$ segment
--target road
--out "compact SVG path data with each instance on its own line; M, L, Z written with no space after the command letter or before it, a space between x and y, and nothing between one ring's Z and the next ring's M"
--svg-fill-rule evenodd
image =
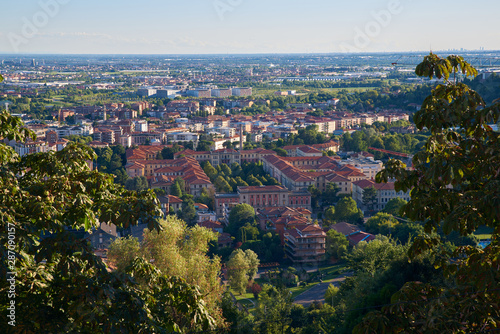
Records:
M306 307L310 306L314 301L318 301L324 303L325 300L324 297L329 285L332 284L335 286L339 286L347 277L352 275L352 273L347 273L338 277L327 282L324 282L316 285L310 289L297 296L294 301L295 304L300 304Z

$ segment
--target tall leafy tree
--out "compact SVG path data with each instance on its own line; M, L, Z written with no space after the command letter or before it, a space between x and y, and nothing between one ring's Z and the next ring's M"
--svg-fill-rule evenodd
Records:
M343 255L347 253L349 242L346 237L341 233L332 229L327 232L326 241L326 251L328 256L332 257L336 259L340 259Z
M239 204L232 208L229 215L229 220L228 218L229 223L227 227L227 231L233 235L235 235L240 227L244 226L248 223L253 224L255 223L255 211L253 207L248 204Z
M282 288L277 288L268 284L263 284L262 290L259 294L259 300L255 314L256 322L256 328L259 333L270 333L275 334L284 333L289 327L292 321L291 317L292 303L293 301L289 290Z
M411 259L430 250L440 255L434 265L443 267L448 284L439 286L414 282L407 283L393 298L394 305L384 307L382 311L369 314L357 328L358 334L367 330L379 332L390 330L394 332L408 331L417 332L486 332L500 328L500 309L497 304L500 299L500 223L500 134L487 125L498 122L500 115L500 104L487 106L479 94L457 80L459 74L475 77L478 72L459 56L439 57L431 52L416 69L417 75L444 80L425 100L420 111L415 114L414 121L418 129L427 128L431 133L424 149L415 155L412 162L414 169L408 170L400 160L390 160L383 171L377 176L378 181L386 181L391 177L396 178L395 187L397 191L411 190L411 199L403 210L408 218L417 221L424 221L425 234L415 239L409 252ZM483 224L493 229L490 245L483 249L463 245L453 250L443 247L443 243L436 232L440 229L446 234L454 232L466 237Z
M96 160L96 155L90 148L71 143L62 151L27 155L20 158L13 149L1 142L0 147L0 251L2 255L0 262L0 275L5 278L0 281L0 312L7 315L7 307L15 298L15 318L10 320L16 327L11 326L7 321L0 322L0 332L45 332L50 333L73 332L101 333L120 332L172 332L180 329L180 322L162 307L169 305L171 311L187 316L199 328L212 329L213 319L206 311L201 296L195 287L177 279L156 274L153 266L148 263L136 262L125 275L109 271L107 266L96 256L87 240L78 236L74 231L88 231L99 226L99 222L113 223L120 227L135 225L139 219L154 231L162 230L157 218L161 216L158 201L151 191L137 192L127 191L114 183L110 175L90 170L86 161ZM26 129L18 118L2 112L0 116L0 137L23 142L29 138L36 139L33 133ZM141 289L138 284L139 275L146 282L154 282L150 289ZM7 292L11 287L6 277L12 278L15 283L15 296L9 297Z
M241 294L244 293L248 284L254 277L257 272L258 266L260 262L256 253L251 250L242 251L240 248L232 252L227 263L227 270L230 286L237 292Z
M397 197L388 201L382 211L390 214L394 216L401 216L401 211L403 207L407 204L407 201L401 198Z
M346 222L356 224L361 222L363 217L361 210L357 207L356 203L352 197L343 197L335 206L335 220L338 222Z
M375 207L377 200L377 191L375 187L371 186L372 187L365 188L363 191L363 196L362 200L363 204L364 205L369 209L367 210L373 211Z
M144 176L136 176L135 178L129 179L125 182L125 187L127 190L136 191L140 192L145 190L148 189L148 182L146 177Z
M144 239L141 244L134 238L117 239L111 244L108 256L109 260L120 270L130 265L136 257L149 261L154 260L155 267L163 274L170 277L182 277L186 282L197 286L203 295L206 306L215 321L220 325L224 323L218 303L220 302L223 287L220 283L219 273L220 269L220 260L217 256L212 259L206 255L211 242L217 240L216 234L208 229L197 226L188 227L186 223L175 217L171 216L159 222L165 229L159 233L147 229L144 233Z

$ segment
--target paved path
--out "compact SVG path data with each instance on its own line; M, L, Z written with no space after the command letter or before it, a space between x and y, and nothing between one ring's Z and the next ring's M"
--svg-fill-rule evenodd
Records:
M332 284L335 286L339 286L347 277L352 275L352 273L346 273L338 277L327 282L320 283L316 285L310 289L297 296L294 301L295 304L300 304L306 307L310 306L314 301L318 301L324 303L325 299L324 298L326 292L330 284Z

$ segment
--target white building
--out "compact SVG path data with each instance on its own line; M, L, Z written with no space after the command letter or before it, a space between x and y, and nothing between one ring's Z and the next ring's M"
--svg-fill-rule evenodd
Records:
M135 124L135 131L138 132L148 132L148 122L144 120L138 120L134 122Z
M214 131L224 135L225 138L234 137L236 134L236 129L231 127L215 127L210 130L213 131Z
M17 142L14 143L14 149L18 155L22 157L28 154L39 153L45 153L56 149L55 147L53 148L47 145L48 144L44 141L39 141L33 142L34 141L29 141L25 143Z
M357 168L370 179L374 180L377 173L383 169L383 165L382 161L376 160L370 157L366 158L359 157L357 158L351 158L339 161L339 164L344 165L349 165L353 166Z
M167 141L168 144L172 143L181 142L187 142L191 141L195 142L195 146L198 141L199 137L199 135L194 133L186 132L175 132L171 133L167 133L166 135Z

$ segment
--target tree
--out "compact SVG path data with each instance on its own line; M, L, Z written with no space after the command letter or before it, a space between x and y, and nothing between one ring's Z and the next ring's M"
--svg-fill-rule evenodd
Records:
M113 183L112 177L89 168L86 162L98 158L90 148L69 142L66 148L58 152L40 153L19 157L14 150L2 142L0 146L0 204L1 208L0 245L2 256L0 263L0 275L10 278L15 270L15 320L16 329L4 321L0 323L0 332L16 331L57 333L62 332L170 332L181 329L179 319L172 317L173 313L188 318L195 314L197 319L191 318L192 328L213 329L213 318L206 312L201 296L194 287L176 278L156 275L153 265L139 261L125 273L110 272L100 258L94 255L94 251L86 239L79 236L75 231L90 231L99 226L99 222L108 222L123 228L136 224L139 219L154 231L162 230L157 218L161 215L158 202L151 190L140 193L128 191ZM29 138L36 140L35 134L23 127L21 120L3 112L0 116L0 137L23 142ZM1 313L7 314L7 305L12 304L7 292L10 287L9 281L3 279L0 284ZM139 276L150 282L154 281L154 287L144 289L136 283ZM15 243L9 242L9 235L15 235Z
M246 180L249 185L252 186L261 186L263 185L261 181L253 175L249 175Z
M208 206L210 210L214 210L215 203L215 192L213 188L203 188L201 192L200 197L196 198L196 202L198 203L202 203Z
M339 186L336 183L330 182L326 184L326 188L321 197L323 206L329 205L333 205L338 201L338 197L337 195L340 190L341 190Z
M227 176L231 176L232 172L232 170L226 165L228 164L223 163L219 165L222 172Z
M200 142L199 140L197 147L196 146L196 151L210 151L213 143L212 141L201 140Z
M385 307L379 312L371 312L356 329L358 333L366 331L385 331L389 326L394 331L433 332L483 332L493 330L500 325L500 309L497 304L500 299L500 272L498 262L500 254L499 240L500 202L500 174L497 169L500 164L500 134L493 131L487 123L494 124L500 119L500 107L498 103L487 106L481 96L463 83L457 81L458 72L468 76L476 76L478 72L459 56L439 57L431 52L416 69L416 75L443 79L443 83L435 87L414 116L415 125L419 129L427 128L431 133L423 149L415 155L412 162L414 170L407 170L401 161L389 160L384 169L377 177L378 182L385 182L390 178L396 178L395 191L405 191L411 189L411 199L403 210L404 215L413 221L424 221L425 234L415 239L409 253L411 259L426 252L437 253L435 265L443 268L447 284L434 285L417 282L409 282L394 295L392 301L396 304ZM436 232L442 228L445 235L455 232L466 237L483 224L493 229L490 245L483 249L467 246L460 246L455 249L446 248Z
M324 219L325 219L332 222L335 220L335 207L333 206L331 206L327 208L324 213Z
M182 146L180 146L176 143L174 143L172 147L164 147L157 157L160 159L173 159L175 153L182 151Z
M259 263L260 263L257 254L251 250L242 251L241 249L237 249L231 253L229 260L226 265L230 285L232 289L241 294L245 292L247 286L249 281L251 281L257 272Z
M398 259L406 258L406 253L408 249L408 246L398 245L395 241L384 236L377 236L377 238L368 243L363 241L361 242L348 254L347 259L349 263L354 270L361 270L373 276L377 270L384 270L388 268L393 260Z
M175 182L171 185L170 190L170 195L178 197L182 197L182 191L179 185L179 183Z
M245 249L245 254L246 260L248 264L248 270L247 274L250 280L254 280L253 279L257 273L259 264L260 264L259 258L255 252L249 249L247 249L246 251Z
M357 207L356 203L352 197L343 197L335 206L335 221L340 222L345 222L357 224L361 222L363 217L361 210Z
M339 291L339 288L333 285L334 284L329 284L329 285L324 297L325 298L325 302L328 303L333 306L333 299L335 298Z
M390 214L394 216L401 216L401 212L402 208L409 202L401 198L397 197L388 201L382 211Z
M365 188L363 191L363 196L362 200L363 204L367 207L369 211L373 211L377 201L377 191L375 187L371 186L372 187Z
M216 189L217 192L225 193L229 193L232 192L233 189L229 183L220 175L219 175L214 183L214 185Z
M387 213L379 212L374 216L368 219L365 224L367 231L373 234L377 234L390 235L395 231L395 229L399 223L393 216Z
M229 223L227 227L227 232L233 235L235 235L239 228L244 225L248 223L255 224L255 211L253 207L248 204L239 204L231 209L228 220Z
M170 195L172 195L180 198L181 197L184 195L185 191L185 180L180 177L176 177L178 178L175 178L173 183L170 187Z
M107 256L108 256L108 259L116 265L118 271L125 272L126 268L133 264L133 262L140 250L140 244L136 238L132 237L128 237L124 238L118 238L110 245Z
M206 175L213 181L217 175L217 170L211 165L209 161L206 161L204 166L203 169Z
M197 226L188 227L186 223L175 217L170 216L160 222L164 229L159 233L147 229L144 233L144 240L140 244L134 239L118 239L110 246L109 260L120 269L129 265L131 258L138 257L148 261L152 260L158 270L163 274L169 277L181 277L188 283L197 285L204 298L207 308L218 324L222 324L223 320L220 316L219 302L221 297L223 288L220 284L219 272L220 268L220 259L216 257L212 259L206 255L209 248L210 243L217 240L217 234L208 229Z
M125 188L128 190L134 191L141 192L147 189L148 189L148 182L145 176L138 176L131 179L128 179L125 183Z
M287 151L281 148L278 147L273 149L277 154L279 156L286 157L287 155Z
M273 334L284 333L292 321L291 317L292 303L293 301L290 292L284 288L277 288L268 284L263 284L262 290L259 294L259 299L256 311L255 312L255 321L258 327L259 333L268 333Z
M178 214L179 217L183 220L189 225L191 225L196 216L196 210L194 205L193 196L191 195L183 195L182 198L183 202L182 203L182 208Z
M347 253L348 245L349 247L349 242L345 236L341 233L332 229L327 232L326 241L326 249L327 255L336 259L340 259L344 255Z

